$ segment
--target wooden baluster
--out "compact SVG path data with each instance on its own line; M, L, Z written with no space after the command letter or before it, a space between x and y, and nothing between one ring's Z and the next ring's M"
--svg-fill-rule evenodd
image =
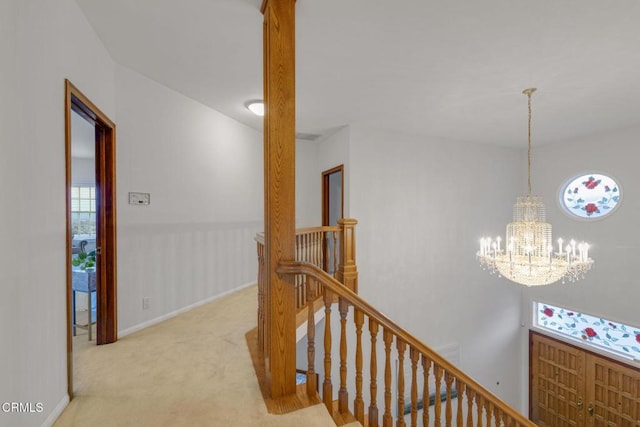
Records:
M370 402L368 414L368 423L369 427L378 427L378 420L379 420L377 404L377 346L378 323L373 319L369 317L369 329L371 337L371 347L370 370Z
M472 390L467 386L465 388L467 399L467 426L465 427L474 427L473 420L473 407L474 391Z
M484 402L482 397L479 392L474 393L476 397L477 419L477 426L475 427L482 427L483 425L483 410ZM491 426L486 426L489 427Z
M426 355L422 355L423 377L423 397L422 395L423 403L423 426L428 427L429 423L430 400L429 383L430 369L431 365L431 361Z
M311 297L309 293L310 291L310 285L312 280L307 276L303 274L303 285L304 293L303 304L301 308L305 306L307 302Z
M309 298L308 294L309 290L309 280L307 276L306 275L302 275L303 285L302 290L303 288L303 296L301 308L306 304L306 302Z
M347 218L342 218L337 221L340 228L340 236L338 272L335 278L347 288L358 294L358 274L356 260L355 226L358 220Z
M383 336L385 347L385 391L384 395L385 399L385 411L383 415L383 427L392 427L391 402L392 395L391 388L391 347L393 339L393 333L385 328L384 331Z
M494 406L493 409L494 422L496 426L500 426L502 425L501 422L502 412L498 407Z
M299 309L301 305L302 295L302 276L300 275L296 275L294 280L295 280L296 305L296 308Z
M331 415L333 412L333 400L332 393L331 370L331 315L332 293L325 288L324 293L325 315L324 352L325 350L324 365L323 399L326 407Z
M486 423L487 427L490 427L491 425L492 416L493 408L493 404L489 401L487 399L487 405L485 409L486 421Z
M315 372L315 317L314 306L315 294L312 287L309 287L309 298L307 304L308 315L307 324L307 339L308 345L307 354L308 358L307 381L307 394L310 396L317 396L317 376ZM315 282L315 279L308 279L311 283Z
M294 277L295 295L295 300L296 308L297 310L300 306L300 279L298 275L295 275Z
M362 311L354 309L354 321L356 328L356 354L355 365L356 373L355 377L356 395L354 402L354 415L359 422L364 425L364 404L362 391L363 377L362 368L363 370L362 339L362 328L364 321L364 315Z
M302 236L297 234L295 239L296 241L296 261L303 261L302 252L302 245L301 240Z
M338 232L334 230L333 235L333 259L334 263L333 270L333 276L336 277L338 270L339 259L338 258Z
M265 293L264 286L264 245L258 241L257 245L258 265L258 315L257 313L258 321L258 347L263 355L265 350L264 346L265 320L264 297Z
M434 426L441 427L441 384L443 373L442 368L438 365L434 363L435 385L435 415Z
M445 372L446 397L446 413L445 418L446 426L449 427L452 425L452 386L454 378L449 372Z
M340 343L340 386L338 396L338 405L340 413L348 413L348 394L346 381L347 377L347 350L346 327L348 310L349 306L347 301L341 297L339 300L339 308L341 328Z
M504 423L503 425L506 427L511 427L515 425L516 424L512 417L513 416L506 414L503 421Z
M414 347L410 347L411 373L411 426L413 427L417 426L418 399L417 369L418 362L420 355L418 351Z
M271 311L272 307L271 300L271 291L270 284L267 280L266 261L266 249L264 243L260 244L261 250L261 259L260 264L262 271L261 279L262 287L263 313L263 323L262 321L263 331L262 335L263 343L263 355L265 358L270 356L271 350L271 328L269 324L272 318Z
M300 275L296 275L294 280L295 280L296 305L296 307L298 310L301 306L301 279L302 279ZM296 245L295 249L296 255L296 261L302 261L301 250L302 245L301 244L301 235L296 235L295 237Z
M317 235L317 255L318 253L317 265L319 268L323 268L323 263L324 265L323 258L323 249L322 245L323 241L323 232L318 232Z
M316 257L315 261L315 265L319 267L320 268L322 268L322 245L321 247L322 237L321 232L316 232L315 235L315 242L314 242Z
M298 294L298 310L303 307L304 301L306 301L306 293L305 278L301 275L297 275L296 279ZM296 246L300 248L298 250L300 253L300 261L306 261L304 254L304 234L296 234Z
M323 241L322 239L323 260L322 267L323 271L328 272L329 272L330 269L328 264L329 256L329 236L328 232L323 232L322 237Z
M399 364L398 371L398 393L397 410L397 414L396 427L404 427L405 425L404 415L405 403L405 395L404 372L404 356L406 348L406 343L398 337L396 339L396 348L397 346Z
M456 383L457 403L456 426L459 427L463 427L463 394L465 385L460 379L456 378Z
M305 261L307 262L311 262L311 246L309 233L304 235L305 247Z

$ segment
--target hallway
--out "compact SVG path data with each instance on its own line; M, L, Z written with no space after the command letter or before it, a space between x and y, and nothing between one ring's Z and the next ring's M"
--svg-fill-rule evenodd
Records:
M125 337L111 345L89 347L76 358L76 396L54 425L58 427L69 426L297 426L335 426L322 404L282 416L268 414L263 402L245 339L245 333L255 327L257 286L252 286Z

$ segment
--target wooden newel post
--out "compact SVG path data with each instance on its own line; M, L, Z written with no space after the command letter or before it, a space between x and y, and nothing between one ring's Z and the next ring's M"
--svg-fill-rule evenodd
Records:
M265 114L264 123L265 244L264 253L265 306L266 340L268 347L264 353L267 387L273 399L294 395L296 391L296 317L294 276L282 277L275 273L280 261L295 261L295 0L263 0L261 11L264 16L263 30L264 87Z
M349 289L358 294L358 275L356 261L355 228L357 223L357 219L344 218L337 221L341 229L339 258L340 257L336 279L345 285Z

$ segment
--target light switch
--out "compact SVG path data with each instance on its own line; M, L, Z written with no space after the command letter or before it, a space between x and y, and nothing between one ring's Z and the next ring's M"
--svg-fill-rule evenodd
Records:
M150 203L150 193L133 192L129 192L129 204L134 205L149 205Z

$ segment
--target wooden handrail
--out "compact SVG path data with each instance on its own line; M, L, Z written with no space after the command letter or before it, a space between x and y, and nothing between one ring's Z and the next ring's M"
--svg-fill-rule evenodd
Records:
M530 420L507 404L454 365L442 357L436 352L416 338L366 301L318 267L308 263L287 261L280 263L276 271L282 275L305 275L312 278L326 290L343 300L356 309L356 313L361 312L383 328L386 343L390 345L389 334L395 335L398 349L404 359L405 346L420 353L434 364L435 375L445 381L447 399L446 416L450 423L451 415L451 391L453 380L456 379L456 385L461 381L467 392L467 399L474 397L478 408L478 414L482 414L482 406L486 411L486 416L489 421L494 417L497 425L501 425L499 419L503 422L505 426L536 426ZM440 380L436 384L436 391L435 412L436 420L440 420ZM414 368L417 364L417 355L413 354L411 360ZM458 406L458 414L462 413L462 404L459 399ZM412 418L415 418L415 405L412 409ZM457 390L460 400L462 391ZM472 405L472 401L468 401L469 409ZM460 419L458 425L462 425ZM416 393L414 389L412 396Z

